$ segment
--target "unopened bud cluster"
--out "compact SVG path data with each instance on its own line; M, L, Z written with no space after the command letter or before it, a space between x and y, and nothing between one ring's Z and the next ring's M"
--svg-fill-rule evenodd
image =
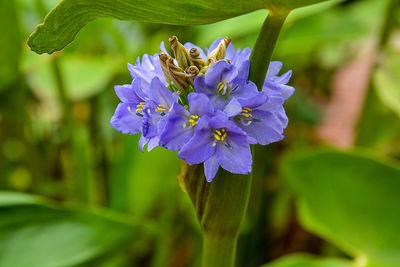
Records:
M229 38L223 38L218 45L208 56L206 60L203 60L198 49L194 47L188 51L184 45L180 43L177 37L173 35L169 40L175 59L165 52L159 53L159 60L167 83L174 85L179 95L186 95L191 92L194 92L194 79L199 76L204 75L209 67L220 60L224 60L227 48L231 41Z

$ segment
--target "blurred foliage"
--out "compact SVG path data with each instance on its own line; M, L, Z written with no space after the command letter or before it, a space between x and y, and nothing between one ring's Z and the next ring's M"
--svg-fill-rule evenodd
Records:
M236 47L252 46L267 12L262 10L209 25L184 27L102 19L91 22L79 32L74 42L63 51L50 55L38 55L29 50L25 40L58 0L0 0L0 20L5 27L0 40L0 189L9 191L0 193L0 266L89 266L104 267L147 266L200 266L201 236L189 198L182 191L176 178L179 171L179 162L175 153L158 148L150 153L141 153L137 145L138 137L123 135L110 128L109 121L118 102L112 86L132 82L126 65L145 53L158 53L160 42L173 35L201 46L208 46L216 37L228 35ZM277 267L348 266L359 251L379 265L391 255L391 266L400 266L397 235L393 229L400 224L397 212L398 177L397 172L400 158L399 45L400 7L396 11L386 46L379 46L389 1L363 0L333 1L294 10L290 15L274 52L274 59L283 61L285 70L292 69L294 74L291 83L298 90L285 105L290 121L284 141L264 147L256 147L253 188L248 213L239 242L237 266L258 266L282 257L266 266ZM362 113L355 129L354 145L349 147L347 152L312 152L326 144L315 133L324 120L325 108L333 93L336 74L352 61L374 54L378 59L370 76ZM48 200L38 199L30 194L39 195ZM298 218L295 206L300 206ZM289 256L295 252L307 252Z

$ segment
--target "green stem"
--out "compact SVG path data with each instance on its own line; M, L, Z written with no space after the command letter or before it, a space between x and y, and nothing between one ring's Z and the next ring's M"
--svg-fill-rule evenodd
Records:
M202 165L197 165L189 166L183 161L182 166L181 173L179 177L182 187L188 194L191 199L203 232L203 252L202 267L234 267L237 240L242 222L245 216L248 204L252 179L252 175L243 175L233 174L221 169L211 183L207 182L204 176L204 170Z
M280 32L284 22L286 18L290 11L270 10L270 11L262 27L256 42L253 49L250 57L251 65L250 70L249 79L255 83L260 91L263 85L272 55L274 49Z
M236 249L237 241L237 236L235 237L229 236L223 237L216 235L203 234L203 252L202 265L203 267L216 266L230 266L228 267L234 266L235 262Z
M386 13L385 19L382 25L382 28L380 36L379 46L380 50L384 49L387 44L396 19L396 11L400 4L400 0L391 0L388 4L387 8Z

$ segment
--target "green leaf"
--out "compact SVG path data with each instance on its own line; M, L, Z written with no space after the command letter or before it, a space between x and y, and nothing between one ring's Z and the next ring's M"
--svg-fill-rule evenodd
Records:
M2 28L0 42L0 91L6 88L16 81L18 77L19 73L19 62L21 51L22 46L18 20L14 2L14 0L2 0L0 3L0 25L8 25Z
M29 39L28 43L32 50L38 53L52 53L62 49L72 41L81 28L94 19L108 17L123 20L134 20L144 22L160 23L180 25L208 24L244 14L260 9L289 10L299 7L320 2L329 1L327 0L235 0L230 1L218 0L202 0L192 1L172 0L168 1L150 0L143 1L137 0L83 0L79 1L71 0L62 0L58 6L51 11L45 19L44 24L39 25Z
M286 256L268 264L263 265L262 267L351 267L352 265L350 261L344 259L328 258L319 258L306 254L291 254L293 255Z
M380 64L376 70L374 77L374 81L376 93L382 102L399 116L400 116L400 78L399 74L400 66L400 52L390 52L385 58L382 64Z
M137 225L133 225L110 216L110 214L56 209L42 201L37 201L36 197L19 193L5 192L0 192L0 267L50 267L73 266L89 261L107 252L122 249L131 242L137 240L141 229Z
M327 150L323 151L297 154L288 157L283 161L282 172L284 177L289 185L293 190L299 201L299 213L301 221L308 230L322 237L336 245L359 261L389 267L400 266L400 235L398 234L400 222L400 168L373 157L366 156L356 153L350 153Z

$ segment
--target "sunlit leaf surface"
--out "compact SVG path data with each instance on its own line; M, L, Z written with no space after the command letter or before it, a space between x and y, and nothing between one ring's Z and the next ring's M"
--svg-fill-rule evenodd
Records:
M284 161L282 171L287 182L294 191L299 201L300 215L302 221L308 230L328 240L358 260L368 262L374 266L400 266L400 237L398 233L400 222L400 211L398 207L400 200L400 168L376 159L358 154L332 151L327 151L304 153L289 157Z
M56 8L52 10L46 18L43 25L39 25L36 30L32 35L28 43L32 50L38 53L51 53L62 49L72 41L81 28L94 19L108 17L124 20L133 20L147 22L182 25L206 24L219 21L251 12L260 9L267 8L271 8L275 10L290 10L295 8L329 0L250 0L246 1L240 0L235 0L229 1L219 0L215 1L211 0L187 1L173 0L167 1L149 0L145 1L133 0L84 0L80 1L68 0L62 0Z

